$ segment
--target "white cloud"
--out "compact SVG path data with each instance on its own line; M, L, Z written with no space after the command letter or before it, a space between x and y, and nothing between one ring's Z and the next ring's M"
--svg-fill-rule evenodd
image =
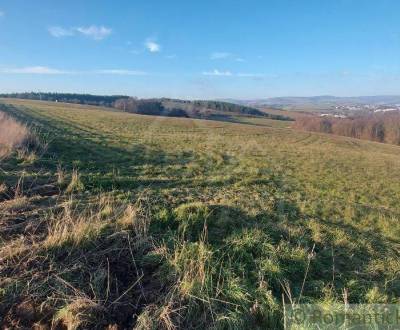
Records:
M13 68L8 68L0 69L0 73L13 74L40 74L47 75L66 74L71 74L75 72L60 70L43 66L31 66L33 67Z
M85 27L65 28L58 26L53 26L48 29L49 33L54 37L58 38L71 36L75 36L76 34L80 34L86 36L95 40L101 40L107 37L112 33L112 29L102 26L90 25L92 26Z
M53 26L48 29L49 33L54 37L59 38L61 37L72 36L74 35L74 31L71 29L66 29L59 26Z
M232 73L229 71L220 71L216 69L212 70L214 71L207 71L203 72L203 75L210 76L232 76Z
M165 56L165 58L169 59L173 59L177 58L176 54L173 54Z
M30 66L32 67L12 68L0 68L0 74L31 74L52 75L75 74L94 74L117 75L129 75L134 76L147 75L147 73L143 71L136 70L122 69L112 69L90 70L84 70L78 71L80 70L69 71L52 68L44 66Z
M5 12L0 10L0 17L1 17L5 16Z
M90 25L92 26L84 27L80 27L76 28L76 31L82 34L95 40L101 40L107 37L112 33L112 29L102 26Z
M215 52L210 55L210 59L213 60L226 60L228 59L233 60L239 62L245 62L245 59L232 53L226 52Z
M147 73L143 71L130 70L122 69L109 69L105 70L96 70L92 73L101 74L121 75L147 75Z
M147 40L145 43L145 47L151 52L153 53L158 52L161 50L161 46L156 42L151 40Z
M222 71L215 69L212 71L206 71L202 73L203 75L210 76L228 76L232 77L251 78L261 78L265 76L264 74L252 73L233 73L230 71Z
M215 52L210 55L210 59L215 60L222 59L226 59L231 57L232 55L231 53L225 52Z

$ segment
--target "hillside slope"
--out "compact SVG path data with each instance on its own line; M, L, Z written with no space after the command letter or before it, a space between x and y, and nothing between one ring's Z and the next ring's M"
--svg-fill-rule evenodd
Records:
M369 96L347 97L342 97L327 95L319 95L321 96L301 97L276 97L263 99L247 100L228 100L226 101L251 106L270 106L278 108L295 110L296 109L305 109L309 108L312 109L316 108L323 109L328 109L332 107L343 105L394 105L400 103L400 95L383 95Z
M283 128L190 119L146 116L108 111L99 108L20 100L1 100L0 109L21 121L30 123L48 143L47 151L28 159L17 152L1 160L0 182L5 186L1 204L0 288L2 324L10 327L31 326L34 322L84 328L104 328L109 325L139 329L160 328L195 328L278 329L283 327L282 301L325 303L346 300L351 303L399 303L400 291L400 204L400 178L396 175L400 170L400 147L335 136L304 132Z
M254 108L236 104L218 101L187 101L175 99L146 99L124 98L116 101L113 106L125 112L147 115L154 115L172 117L178 117L202 119L226 121L233 122L237 122L246 117L259 117L280 120L288 121L293 120L286 116L267 113Z
M215 120L234 122L241 122L244 117L262 117L272 119L291 121L291 118L283 115L277 115L263 112L257 109L248 106L220 101L200 100L184 100L163 98L141 99L120 95L101 95L81 94L59 93L39 93L32 92L28 93L18 93L0 94L0 98L11 99L20 99L68 103L86 105L91 105L121 109L121 111L146 115L153 115L173 117L193 118Z

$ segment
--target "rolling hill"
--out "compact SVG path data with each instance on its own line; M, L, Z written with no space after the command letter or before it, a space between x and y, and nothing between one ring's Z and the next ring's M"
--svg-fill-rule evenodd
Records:
M91 105L116 108L122 111L146 115L154 115L172 117L179 117L205 119L235 122L240 122L247 117L263 117L273 119L292 121L291 118L283 115L264 112L252 107L221 101L214 101L196 100L194 101L162 98L158 99L140 99L126 96L116 95L109 96L105 95L78 94L66 93L43 93L31 92L29 93L20 93L0 94L0 98L11 98L69 103L87 105Z
M14 147L1 159L0 186L0 274L0 324L5 327L53 326L79 328L189 329L279 329L283 328L283 303L389 303L399 303L400 289L400 208L399 147L337 136L291 130L281 121L258 117L251 125L218 121L133 114L94 106L25 100L1 99L0 110L21 123L26 123L42 147Z
M263 99L245 100L239 100L229 99L225 101L255 107L270 107L289 110L310 110L314 109L325 110L333 108L336 106L341 106L348 105L346 106L363 105L373 105L377 106L382 105L393 105L400 104L400 95L385 95L369 96L347 97L342 97L327 95L321 95L323 96L299 97L276 97Z

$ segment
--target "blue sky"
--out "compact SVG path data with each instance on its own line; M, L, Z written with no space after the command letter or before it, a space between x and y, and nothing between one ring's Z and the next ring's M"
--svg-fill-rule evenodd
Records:
M121 1L91 0L48 1L4 0L0 2L0 91L50 91L83 92L102 94L124 94L142 97L219 98L261 98L292 95L302 96L329 94L346 96L357 95L400 94L400 0L225 0L181 1L173 0Z

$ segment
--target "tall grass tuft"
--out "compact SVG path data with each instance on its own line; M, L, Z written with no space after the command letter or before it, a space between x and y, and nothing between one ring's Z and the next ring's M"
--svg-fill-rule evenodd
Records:
M67 193L80 192L84 190L84 186L80 178L80 177L79 173L77 169L73 169L71 177L71 180L66 190Z
M0 111L0 157L3 157L7 155L13 150L17 150L20 158L29 160L31 161L35 159L34 155L42 146L37 136L28 126L17 121L5 113Z
M6 114L0 111L0 143L9 147L15 147L22 146L29 138L30 132L28 127L18 122Z

